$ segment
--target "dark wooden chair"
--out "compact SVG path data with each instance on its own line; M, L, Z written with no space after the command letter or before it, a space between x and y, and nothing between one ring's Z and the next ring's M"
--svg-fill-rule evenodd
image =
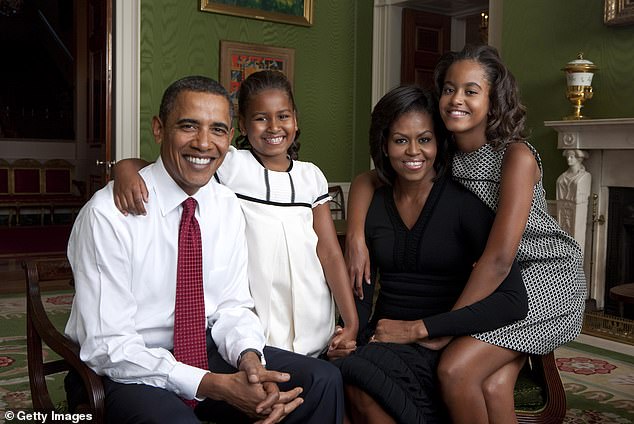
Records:
M528 360L518 379L515 388L515 395L516 415L520 424L536 423L549 424L558 424L562 423L566 414L566 396L555 361L553 352L546 355L530 355Z
M72 270L66 258L61 257L51 259L29 260L23 264L26 276L27 324L27 345L29 380L33 404L33 408L38 411L48 411L55 410L45 379L47 375L75 369L81 377L88 394L89 404L78 406L76 410L68 412L91 413L93 418L93 423L102 423L104 419L104 392L101 378L82 362L79 356L79 346L56 329L49 319L42 303L40 292L40 282L65 280L72 284ZM42 342L63 358L58 360L44 362L42 351Z
M338 220L346 220L346 214L345 201L342 187L338 185L328 187L328 193L332 199L330 202L330 209L333 219Z

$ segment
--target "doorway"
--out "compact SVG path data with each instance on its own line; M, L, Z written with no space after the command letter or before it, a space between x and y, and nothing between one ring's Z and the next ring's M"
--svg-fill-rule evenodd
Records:
M43 251L64 251L74 214L83 203L108 180L107 166L96 166L97 161L108 165L113 154L112 135L112 105L113 0L21 0L1 3L0 12L0 49L3 59L0 75L3 83L0 87L0 162L9 174L6 193L0 193L0 228L3 233L1 254L36 253ZM20 171L21 175L35 175L33 188L16 190L16 164L27 164ZM64 178L49 182L56 175ZM70 185L71 178L79 183ZM36 236L26 236L29 231Z
M433 71L442 54L450 50L451 28L451 17L407 8L403 10L402 23L401 84L415 84L428 88L433 88Z
M403 10L407 8L439 15L449 16L451 20L450 50L460 50L464 45L467 38L467 17L479 17L482 11L488 10L488 44L500 48L502 0L414 0L394 1L390 2L375 0L373 30L372 103L375 104L383 94L401 83L402 37Z
M3 83L0 87L0 158L10 163L17 159L32 159L41 162L52 159L66 160L74 165L74 178L85 183L88 196L93 192L90 181L103 185L107 177L106 170L94 168L97 160L108 163L112 156L112 38L113 0L24 0L10 3L14 5L12 10L3 8L0 14L0 50L4 60L0 72Z

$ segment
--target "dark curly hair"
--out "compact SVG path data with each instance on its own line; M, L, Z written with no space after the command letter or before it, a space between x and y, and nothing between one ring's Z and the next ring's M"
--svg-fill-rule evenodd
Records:
M297 109L290 82L282 72L273 70L262 70L249 75L241 84L238 93L238 113L240 117L245 118L250 100L257 94L264 90L277 89L286 93L291 103L292 107L297 116ZM298 140L300 135L299 128L296 132L295 137L288 149L287 153L291 159L297 160L300 147ZM251 149L251 145L246 135L240 135L236 140L236 146L240 149Z
M480 64L484 70L488 82L490 86L489 95L489 108L486 135L488 142L497 148L508 142L525 139L528 135L526 131L526 107L520 102L519 88L515 78L501 60L497 50L493 47L486 45L466 45L461 52L449 52L443 55L437 64L434 73L434 79L437 96L441 95L448 69L454 63L465 60L472 60Z
M430 91L421 87L413 85L408 85L395 88L383 96L378 102L372 111L369 137L370 151L379 179L386 184L393 185L396 178L396 173L391 164L388 157L384 154L391 127L395 121L403 115L413 111L427 113L432 117L434 125L434 133L437 145L437 152L434 165L437 175L436 179L443 174L447 167L449 153L446 129L438 111L438 101Z

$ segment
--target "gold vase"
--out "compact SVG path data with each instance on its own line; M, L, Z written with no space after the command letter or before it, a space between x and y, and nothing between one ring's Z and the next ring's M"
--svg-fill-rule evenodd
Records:
M566 79L567 83L566 96L568 100L572 103L574 110L573 114L565 117L566 120L577 120L587 118L586 116L582 115L581 110L585 102L593 97L592 81L594 72L598 71L598 67L590 61L583 58L583 54L581 51L575 60L568 63L562 70L566 72Z

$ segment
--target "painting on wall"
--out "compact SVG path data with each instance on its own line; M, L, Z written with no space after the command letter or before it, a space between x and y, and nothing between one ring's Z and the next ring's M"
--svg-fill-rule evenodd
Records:
M634 0L604 0L604 23L608 25L629 25L634 24Z
M285 73L292 86L293 82L294 62L294 49L255 44L250 44L231 41L221 40L220 51L220 83L228 90L233 102L235 108L237 111L237 93L241 83L245 79L252 73L262 70L273 69Z
M242 17L291 24L307 26L311 26L313 22L313 0L200 0L200 10L208 12L225 14Z

